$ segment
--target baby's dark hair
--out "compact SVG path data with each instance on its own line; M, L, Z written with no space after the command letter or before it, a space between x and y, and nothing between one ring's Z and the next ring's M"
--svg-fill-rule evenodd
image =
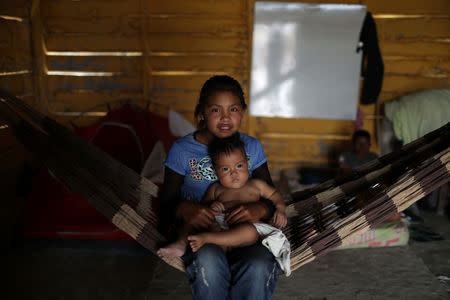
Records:
M365 130L358 130L354 132L352 136L352 142L355 143L355 142L359 137L363 137L367 138L370 143L371 137L371 136L369 132Z
M199 98L198 102L196 106L194 115L197 126L198 129L202 129L205 125L203 120L200 120L199 116L204 112L208 99L216 93L219 92L230 92L239 98L242 108L245 109L247 108L243 91L241 86L238 81L231 77L226 75L217 75L208 79L203 85L201 89Z
M212 164L215 169L216 163L219 158L221 154L228 154L235 150L240 150L246 159L246 153L244 144L240 138L240 133L236 133L231 136L226 138L216 138L209 144L208 149L209 155L211 159Z

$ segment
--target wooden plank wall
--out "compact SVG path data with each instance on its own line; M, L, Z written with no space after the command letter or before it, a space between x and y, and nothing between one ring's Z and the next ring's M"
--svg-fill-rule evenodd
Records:
M91 123L107 112L106 103L113 107L126 98L143 105L149 105L151 110L163 115L173 108L193 122L193 112L200 88L205 80L215 74L229 74L241 82L247 95L249 90L253 0L206 1L202 0L185 1L177 0L156 1L136 0L34 0L34 10L24 10L21 15L32 20L35 27L23 26L27 37L32 36L28 43L33 46L33 62L30 55L19 61L26 66L11 70L33 69L33 74L5 77L14 92L33 95L33 86L38 96L33 103L40 109L67 126L71 120L78 125ZM406 93L426 88L449 87L450 0L423 1L419 0L346 0L328 1L315 0L307 2L365 4L374 15L377 24L386 73L380 103L391 100ZM242 130L254 135L262 141L268 157L273 177L277 179L280 169L303 165L334 164L337 155L348 143L354 126L352 121L266 118L246 117ZM364 128L376 135L376 120L380 117L375 105L360 107L364 114ZM31 4L25 0L1 5L12 11L21 11L23 6L31 8ZM16 46L27 52L31 53L30 48ZM373 151L378 148L374 142Z
M8 90L28 102L33 104L34 94L34 80L32 70L30 19L30 1L26 0L18 0L16 1L2 1L0 4L0 87ZM0 195L3 197L11 195L14 191L15 185L27 154L24 148L18 142L13 135L4 120L0 119Z
M189 1L171 0L167 1L121 0L93 0L87 1L45 0L40 7L45 30L48 101L47 109L50 114L59 116L62 121L71 119L79 112L89 112L84 119L101 115L106 111L105 102L115 106L118 100L128 98L144 105L149 104L151 110L163 115L170 109L176 110L192 121L194 108L201 87L204 81L214 74L230 74L246 85L246 78L249 67L248 58L248 3L240 0L224 1L207 1L199 0Z

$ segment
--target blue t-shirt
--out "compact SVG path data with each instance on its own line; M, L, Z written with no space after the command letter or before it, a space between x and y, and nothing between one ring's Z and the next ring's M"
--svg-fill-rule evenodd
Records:
M208 154L208 150L207 146L195 140L193 132L178 140L174 143L169 151L165 164L169 168L179 174L184 176L184 182L181 187L181 195L184 199L196 202L200 202L209 186L218 180L217 176L213 170L211 160ZM243 141L247 155L250 176L253 171L267 161L263 148L260 142L256 139L247 135L240 133L241 140Z

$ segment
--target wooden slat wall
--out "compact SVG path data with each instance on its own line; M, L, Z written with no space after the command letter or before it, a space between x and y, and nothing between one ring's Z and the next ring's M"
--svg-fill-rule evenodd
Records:
M0 4L0 87L8 90L17 95L29 103L33 103L34 95L34 85L30 37L30 20L29 16L30 6L30 0L18 0L16 1L2 1ZM15 138L6 124L0 117L0 194L2 198L10 196L14 191L15 185L20 171L27 154L21 145ZM8 210L8 204L3 208Z
M246 1L235 0L231 1L189 1L99 0L81 1L59 0L44 0L41 6L42 19L44 23L45 33L48 96L48 111L63 122L74 118L73 113L88 111L94 116L102 115L107 109L104 103L118 103L117 100L128 98L143 104L149 103L152 110L164 116L170 108L176 110L192 121L194 108L201 87L204 81L214 74L229 74L246 84L249 66L248 59L248 5ZM92 122L92 117L77 118L77 123ZM72 72L85 72L80 75Z
M33 95L34 86L40 97L34 101L35 105L66 125L73 119L77 125L89 124L107 111L105 103L119 104L118 100L127 98L143 104L149 103L150 109L163 115L172 107L193 122L193 109L201 86L212 74L230 74L242 83L247 95L249 90L253 0L208 1L200 0L187 1L175 0L158 1L136 0L34 0L38 5L30 16L31 2L21 0L0 5L3 14L25 17L24 25L16 24L15 35L7 34L11 25L2 26L1 51L9 57L11 70L33 69L34 73L1 77L3 86L9 87L16 94ZM450 0L423 1L419 0L313 0L307 2L361 4L367 5L376 19L385 68L384 84L379 103L390 101L401 95L422 89L449 87ZM268 157L273 177L277 179L280 169L303 165L333 164L341 150L348 145L354 126L352 121L266 118L246 117L242 131L254 135L262 141ZM364 127L376 137L377 108L373 105L359 107L364 112ZM32 62L30 52L29 45L34 45ZM30 17L35 25L30 33ZM75 116L81 112L90 112L80 117ZM32 41L26 39L30 34L34 37ZM378 149L375 140L373 150Z

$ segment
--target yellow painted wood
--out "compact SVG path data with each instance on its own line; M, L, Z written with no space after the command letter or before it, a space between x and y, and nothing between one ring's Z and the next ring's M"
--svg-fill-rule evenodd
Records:
M145 21L145 29L147 33L167 33L206 34L208 33L226 37L245 37L247 32L242 17L227 16L226 18L217 18L209 16L199 16L195 15L191 16L161 16L161 17L149 15L147 18L135 17L103 17L95 19L83 17L69 19L58 17L51 18L46 21L46 31L50 34L60 33L73 34L89 33L90 34L107 34L125 36L135 36L139 35L140 27L140 22Z
M208 1L206 2L203 0L183 1L177 0L168 0L164 1L147 1L149 12L166 13L196 14L228 14L239 15L243 13L246 4L245 1L238 0L218 1Z
M13 1L0 1L0 15L14 16L18 17L27 18L29 17L29 0L17 0Z
M51 113L69 111L75 112L92 111L106 111L107 108L105 103L117 103L122 102L127 99L144 103L150 102L152 109L165 116L170 108L182 113L184 113L193 116L195 107L198 100L198 93L191 93L181 96L176 96L172 97L168 96L157 96L153 95L148 99L145 100L140 90L131 91L121 90L116 91L101 90L97 91L81 91L77 93L70 91L55 92L49 103Z
M0 18L0 42L1 40L0 47L3 48L14 47L15 43L19 45L27 46L29 43L29 25L25 22L17 22L17 21Z
M407 91L402 92L398 91L381 91L381 92L378 99L379 102L382 103L395 100L396 99L402 95L408 93Z
M204 75L200 76L153 76L152 90L156 95L161 94L167 92L192 93L199 93L202 86L206 80L210 78L210 75ZM242 75L238 74L228 74L233 77L238 81L242 83Z
M156 56L150 55L152 70L154 72L174 71L195 72L208 73L213 74L219 72L223 72L229 74L241 72L243 68L240 57L230 56L203 56L199 55L183 56ZM83 71L106 72L123 73L136 76L143 72L142 57L79 57L47 56L49 70Z
M261 139L264 148L269 162L273 163L291 163L293 162L307 164L329 164L336 163L339 154L350 145L350 141L336 141L312 139L285 140L277 138L278 139Z
M241 53L247 51L242 41L236 38L230 37L222 37L211 34L199 35L179 33L175 34L159 33L150 33L147 37L153 41L150 45L150 51L194 52L224 52ZM90 35L78 36L80 35L71 36L67 34L51 34L46 40L47 49L51 51L132 51L141 50L140 40L137 36L132 37L116 35Z
M403 56L442 57L448 57L450 52L450 42L436 42L435 40L421 41L385 41L381 40L380 45L381 51L383 56Z
M362 4L367 5L369 11L373 14L418 14L443 15L441 14L449 15L450 11L450 2L447 0L434 0L430 1L414 0L361 0Z
M57 93L49 100L49 104L53 107L58 107L58 110L51 109L51 111L86 111L96 107L96 111L107 111L106 103L113 103L127 100L128 99L135 101L144 101L141 90L136 90L135 92L129 91L92 91L76 93L72 92L63 92Z
M140 15L143 13L139 10L138 0L131 0L127 1L119 0L112 0L106 1L102 0L80 1L63 0L59 1L45 0L43 3L43 14L45 17L54 16L74 17L85 16L96 17ZM160 1L153 0L151 1L144 1L147 11L156 14L190 14L229 15L238 15L242 13L242 9L245 5L245 1L238 0L216 1L193 0L189 1L172 0Z
M141 89L139 77L90 77L48 76L48 82L50 89L50 95L55 95L60 92L69 91L75 92L90 91L107 91L120 93L123 92L135 92ZM210 76L153 76L151 84L152 92L152 97L164 97L164 95L173 96L177 95L184 98L186 96L197 99L200 89L203 84ZM239 76L233 76L236 78L239 80Z
M435 18L429 17L431 18L401 19L376 19L377 29L379 39L386 40L400 41L405 40L414 40L431 39L448 38L450 35L450 17L446 18Z
M90 108L94 102L96 104L117 101L121 99L141 99L144 101L149 101L152 103L156 103L161 106L166 106L169 108L174 108L175 106L179 109L188 110L193 112L198 99L198 92L187 93L179 95L175 92L171 96L161 92L160 95L152 94L149 99L144 99L141 90L137 89L135 90L66 90L54 91L50 100L50 102L57 102L69 105L74 105L78 103L84 107Z
M321 140L344 141L345 141L349 140L350 136L351 135L337 134L320 134L314 133L316 134L310 133L263 133L259 136L264 139L277 139L292 140L305 139L317 140L317 139Z
M0 87L5 89L9 92L15 95L20 95L29 94L34 92L34 84L33 79L31 74L23 74L25 75L2 76L0 78Z
M55 91L70 90L100 90L123 91L129 90L135 91L141 89L141 82L139 77L129 77L125 76L109 77L89 77L67 76L47 76L48 82L49 91L49 95L53 94Z
M108 110L107 103L111 109L117 108L123 105L128 102L123 98L119 97L121 98L113 99L110 101L105 101L101 98L93 99L88 102L76 101L78 102L68 102L70 103L60 101L56 102L49 102L49 108L48 106L49 113L58 115L59 114L77 115L75 113L93 114L100 115L99 112L107 114ZM141 99L143 98L132 98L129 103L145 107L147 103Z
M69 128L73 129L73 124L78 127L91 125L100 120L104 116L106 115L107 111L104 106L99 106L99 109L91 110L82 114L78 112L73 113L67 112L68 113L60 112L56 113L50 111L50 116L58 122L63 125ZM188 113L180 112L181 115L193 124L194 124L194 120L193 113ZM162 116L167 116L167 111L162 112L162 111L157 110L152 112ZM147 106L145 102L138 102L137 105L143 109ZM112 109L120 107L120 103L112 103L111 106Z
M31 59L29 45L24 45L24 49L8 48L2 48L0 51L0 72L4 72L22 70L32 70L32 61Z
M425 58L417 58L413 57L409 60L407 56L402 59L394 59L384 58L385 74L388 75L402 75L407 76L437 78L448 78L450 75L450 59L444 58L433 58L429 59Z
M174 101L176 100L171 101L167 98L157 98L143 99L142 94L140 93L106 93L97 92L93 93L80 93L77 95L72 93L60 94L53 100L49 103L49 111L53 113L70 111L71 112L83 112L87 111L98 112L106 112L107 108L106 103L113 105L118 105L123 104L126 100L130 99L132 103L139 103L144 106L149 103L153 111L157 111L160 115L167 115L168 110L171 109L175 110L180 113L191 115L193 121L194 109L197 101L196 98Z
M385 76L383 80L383 91L407 93L429 88L450 88L450 82L448 78L438 79L440 78L427 78L419 77L397 76Z
M367 115L371 115L375 114L376 110L375 104L371 104L367 105L359 105L359 107L358 107L363 114Z
M351 133L353 129L353 122L351 121L328 120L314 119L299 119L277 118L256 117L256 134L260 135L264 133L299 133L322 134L328 134L332 133L341 135L345 135Z

